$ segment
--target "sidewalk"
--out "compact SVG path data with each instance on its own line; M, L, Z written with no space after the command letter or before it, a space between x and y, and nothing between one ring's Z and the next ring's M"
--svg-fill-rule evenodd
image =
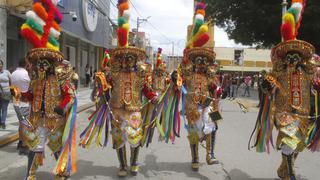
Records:
M8 107L8 114L6 122L6 130L0 129L0 147L14 141L18 139L18 129L19 125L17 117L13 107L13 105L11 102ZM90 99L90 95L92 90L89 88L80 88L78 91L77 96L76 94L78 101L78 112L82 110L92 106L93 104Z

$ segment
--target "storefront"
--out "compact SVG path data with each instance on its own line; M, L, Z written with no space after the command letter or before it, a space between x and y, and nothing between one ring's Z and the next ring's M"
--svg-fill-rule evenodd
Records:
M106 17L110 9L109 1L104 1L80 0L76 1L66 0L60 0L58 7L64 16L63 23L61 24L62 32L60 39L60 44L61 50L65 56L65 59L70 61L73 67L75 67L80 77L82 84L84 81L86 65L92 66L92 71L99 68L99 62L102 58L104 49L111 47L112 36L110 23ZM7 69L13 70L17 65L20 59L24 58L27 52L31 47L20 35L20 27L25 21L25 12L18 12L14 10L9 10L7 16L6 31L6 59Z

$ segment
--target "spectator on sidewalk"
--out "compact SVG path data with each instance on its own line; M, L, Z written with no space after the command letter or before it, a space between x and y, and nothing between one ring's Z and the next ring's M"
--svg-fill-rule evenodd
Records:
M229 97L231 97L230 92L231 88L230 90L231 82L231 78L229 74L224 74L223 77L222 87L223 91L225 91L227 93L227 97L231 98Z
M259 76L258 83L258 90L259 102L257 106L258 107L260 107L262 96L263 98L262 84L264 80L266 75L266 71L264 70L262 71L261 72Z
M230 97L231 99L235 99L237 91L237 79L236 75L232 75L231 82L231 90Z
M30 79L29 75L26 69L26 63L24 59L22 59L19 63L17 68L16 69L12 74L11 78L12 82L12 86L14 87L11 91L12 95L14 96L13 101L13 106L18 118L19 122L19 140L17 148L19 150L19 154L26 154L28 153L28 149L26 145L24 143L23 145L22 133L22 129L21 127L28 117L30 109L29 104L29 102L24 100L24 98L22 98L21 94L28 92L29 89Z
M85 81L86 79L85 83L85 87L88 87L90 82L90 71L89 64L87 64L85 68Z
M251 76L247 76L247 78L246 76L244 82L245 80L244 84L245 82L245 90L243 95L244 97L247 93L248 94L247 97L250 97L250 88L252 81Z
M0 99L0 115L1 121L0 126L1 124L2 129L6 129L6 122L8 105L11 99L10 87L11 83L11 74L9 71L4 69L3 66L4 64L2 60L0 60Z

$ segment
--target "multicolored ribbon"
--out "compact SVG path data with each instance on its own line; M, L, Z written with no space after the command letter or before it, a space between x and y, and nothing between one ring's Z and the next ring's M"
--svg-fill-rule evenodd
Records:
M318 95L319 95L317 91L316 90L314 95L315 97L315 121L311 126L308 132L306 143L308 145L308 149L313 152L320 151L320 123L318 115Z
M72 107L67 115L67 120L62 139L62 142L63 146L60 152L60 156L59 157L54 171L56 174L69 176L77 171L76 162L76 124L77 104L77 100L75 97L74 102L74 103Z
M112 118L110 109L109 108L107 103L103 103L105 104L100 105L98 109L90 115L89 119L90 123L89 124L83 132L81 133L80 138L81 139L79 145L83 147L88 149L90 146L94 137L95 137L97 133L96 142L97 147L105 147L107 146L108 138L109 127L109 123ZM101 142L101 138L103 130L104 124L105 126L105 139L103 145Z
M270 116L271 105L273 98L271 95L265 95L262 99L262 105L259 110L258 116L255 127L251 135L248 146L248 149L250 149L250 142L255 132L256 134L256 139L255 144L251 147L256 147L256 151L259 152L265 152L270 153L270 144L274 147L273 143L272 132L274 126L274 122Z

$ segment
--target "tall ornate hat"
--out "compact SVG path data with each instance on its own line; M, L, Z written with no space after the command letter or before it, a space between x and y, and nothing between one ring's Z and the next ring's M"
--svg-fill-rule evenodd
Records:
M272 58L272 62L275 63L276 61L283 60L285 56L286 56L288 52L298 52L302 57L304 61L310 61L312 58L315 51L315 50L314 46L307 42L300 40L296 39L302 18L302 16L306 2L306 0L292 0L292 2L291 6L288 10L283 17L284 22L281 27L281 33L283 40L284 41L280 43L272 49L271 58Z
M101 67L102 69L106 69L108 66L110 62L110 55L108 50L107 49L104 51L104 55L103 58L101 62Z
M195 11L192 29L190 36L187 43L186 48L184 52L184 62L186 63L190 61L193 62L197 56L201 55L207 57L207 60L211 62L209 63L214 63L215 58L215 54L213 50L208 48L202 47L209 41L210 37L208 34L208 25L205 21L205 12L206 4L202 2L199 2L195 1Z
M60 35L60 28L59 24L61 23L62 19L62 15L56 7L57 1L55 0L35 0L32 5L32 9L26 13L27 18L26 22L22 25L21 30L21 35L30 43L34 46L34 49L30 50L27 55L27 60L32 63L33 63L39 59L46 59L58 62L61 62L63 59L63 55L59 51L59 44L58 40Z
M160 69L158 70L162 69L160 70L166 70L166 64L163 62L162 57L162 48L158 48L158 51L156 57L156 64L155 69Z
M146 52L139 48L129 46L129 35L130 27L129 22L130 18L129 5L129 1L127 0L118 0L118 28L117 32L118 40L118 48L115 49L110 52L111 58L111 64L118 59L122 59L126 56L131 56L135 58L138 62L141 61L146 61Z

